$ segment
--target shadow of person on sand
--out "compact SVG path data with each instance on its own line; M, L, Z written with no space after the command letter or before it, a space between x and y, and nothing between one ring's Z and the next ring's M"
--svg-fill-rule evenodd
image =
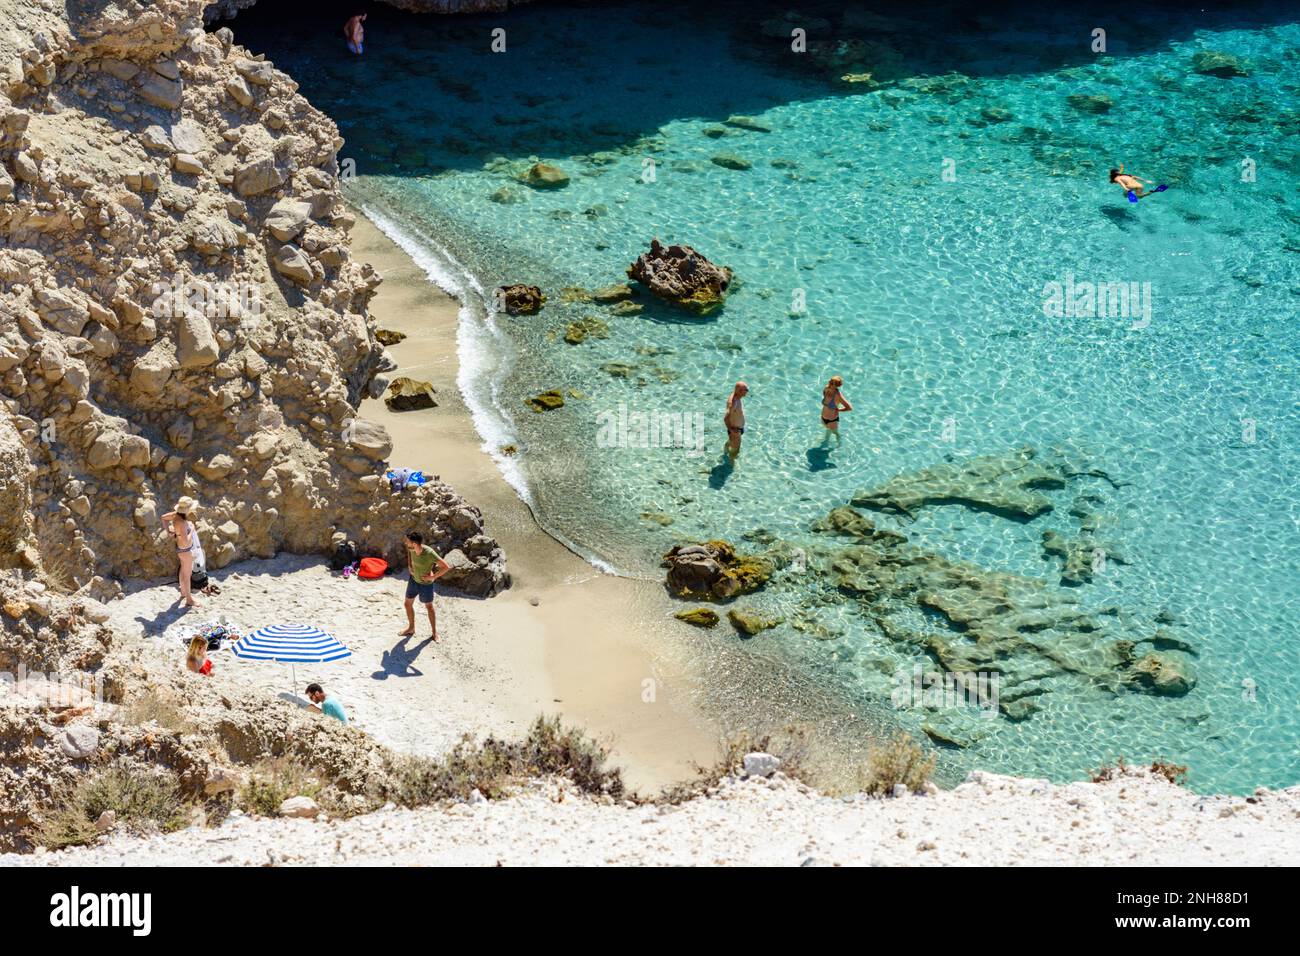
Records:
M136 615L135 620L140 623L144 637L156 637L161 636L173 625L188 613L202 610L204 606L187 607L173 604L149 618L142 614Z
M391 677L413 677L423 676L423 672L414 666L415 661L426 646L432 643L432 637L426 638L419 644L410 648L406 646L410 638L402 637L392 649L383 652L379 669L372 674L374 680L385 680Z

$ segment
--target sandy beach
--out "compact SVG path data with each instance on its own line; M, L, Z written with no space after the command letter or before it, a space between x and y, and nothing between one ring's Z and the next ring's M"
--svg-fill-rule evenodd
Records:
M442 591L436 601L441 641L432 644L424 612L417 607L417 637L402 641L404 574L369 582L332 573L324 559L283 554L272 560L243 562L215 574L223 590L177 623L174 585L150 583L113 604L113 620L123 631L158 642L158 654L179 654L181 631L223 615L246 630L276 621L313 623L328 628L354 651L349 661L297 670L294 688L288 666L248 664L220 651L217 666L241 668L240 676L272 693L301 693L308 681L319 681L344 702L353 720L383 742L406 752L437 754L465 734L515 734L539 713L557 713L610 744L631 785L649 791L690 776L696 763L709 763L717 752L719 729L692 703L684 676L653 644L666 629L685 630L668 616L674 608L656 584L603 574L544 533L484 450L456 387L457 303L430 283L417 264L361 216L352 238L357 257L373 264L385 280L371 307L380 327L406 333L407 338L389 350L400 367L393 373L430 381L438 393L438 408L394 413L377 399L362 404L362 416L384 423L394 439L392 462L438 475L464 491L484 512L487 528L504 546L514 587L485 601Z

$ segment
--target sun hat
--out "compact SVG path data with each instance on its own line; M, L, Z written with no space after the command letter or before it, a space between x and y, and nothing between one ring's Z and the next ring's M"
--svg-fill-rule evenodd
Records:
M174 509L175 513L188 516L194 512L197 508L196 502L190 496L183 496L178 499Z

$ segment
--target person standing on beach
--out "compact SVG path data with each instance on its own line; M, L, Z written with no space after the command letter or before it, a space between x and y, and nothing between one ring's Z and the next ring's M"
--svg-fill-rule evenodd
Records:
M198 602L194 601L191 592L191 576L197 560L201 567L205 562L202 548L194 525L190 518L196 508L196 504L192 498L183 495L178 501L173 511L161 516L164 526L174 539L180 566L178 580L181 597L179 603L188 608L198 606Z
M743 404L743 400L749 390L747 384L743 381L738 381L735 386L732 395L728 398L724 420L728 435L727 452L733 460L740 454L741 440L744 433L746 424Z
M343 28L344 35L346 39L348 48L353 54L359 55L363 54L364 34L363 22L368 14L363 13L351 17L346 22Z
M841 412L852 411L852 406L842 395L840 391L843 381L841 376L836 375L831 377L822 394L821 420L826 430L826 434L823 442L833 434L838 447L841 439L838 429L839 416Z
M435 610L433 606L433 583L450 570L450 566L432 549L423 544L423 535L417 531L410 531L404 536L408 562L409 580L406 588L404 605L408 623L407 628L398 634L402 637L410 637L415 635L414 601L417 595L426 608L432 628L432 640L438 642Z

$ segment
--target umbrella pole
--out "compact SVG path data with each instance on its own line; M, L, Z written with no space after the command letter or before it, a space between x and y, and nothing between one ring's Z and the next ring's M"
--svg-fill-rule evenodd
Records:
M292 693L296 696L296 689L297 685L296 676L296 670L295 666L291 661L291 679L293 684Z

